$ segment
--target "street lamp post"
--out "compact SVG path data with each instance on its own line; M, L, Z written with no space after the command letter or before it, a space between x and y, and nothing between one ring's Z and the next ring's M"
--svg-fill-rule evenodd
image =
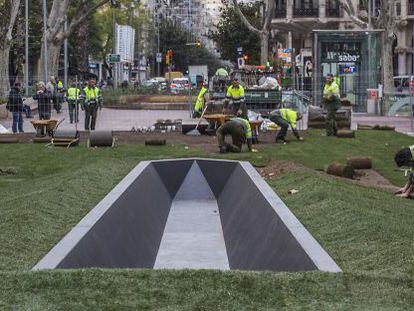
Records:
M46 1L48 0L43 0L43 26L44 40L43 45L44 43L44 56L43 54L44 62L44 73L45 83L47 82L48 78L48 53L47 34L47 5Z
M29 55L28 57L29 51L29 33L28 10L28 0L25 0L25 95L28 96L29 94L29 72L28 68L29 64Z
M68 38L66 37L64 41L64 86L67 91L68 88ZM67 16L65 16L64 29L65 34L66 34L67 28Z

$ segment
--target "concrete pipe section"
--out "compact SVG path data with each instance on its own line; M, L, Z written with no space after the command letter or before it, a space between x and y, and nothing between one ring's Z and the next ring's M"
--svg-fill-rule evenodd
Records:
M206 159L179 159L175 160L146 161L139 164L87 215L32 269L79 268L97 267L111 268L198 269L296 271L320 270L330 272L342 272L339 267L290 211L282 201L248 162Z

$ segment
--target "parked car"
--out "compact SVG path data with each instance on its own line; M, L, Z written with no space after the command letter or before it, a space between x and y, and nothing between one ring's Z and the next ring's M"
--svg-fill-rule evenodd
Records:
M404 75L402 76L394 76L393 78L394 82L394 86L398 92L409 92L410 90L410 85L412 89L413 92L414 90L414 76Z
M163 90L167 88L168 84L167 79L163 77L155 77L151 79L154 80L158 82Z
M153 79L149 79L151 80L147 80L142 83L143 86L148 87L160 87L160 83L157 80Z
M172 94L179 94L180 92L184 92L189 90L190 88L190 83L188 78L175 78L177 79L173 79L170 85L170 89Z

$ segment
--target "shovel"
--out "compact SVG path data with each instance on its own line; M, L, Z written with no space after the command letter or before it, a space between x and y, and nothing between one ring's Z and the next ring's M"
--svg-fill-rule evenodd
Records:
M187 133L186 134L186 135L193 136L200 136L201 134L198 129L198 128L205 113L207 109L208 105L208 103L206 103L205 107L201 115L195 128Z

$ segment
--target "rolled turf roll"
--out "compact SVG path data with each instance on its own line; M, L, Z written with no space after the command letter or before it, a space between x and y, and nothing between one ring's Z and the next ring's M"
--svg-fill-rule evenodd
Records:
M339 130L337 133L337 137L340 138L355 138L355 132L350 130Z
M0 134L0 144L4 144L19 143L19 141L20 141L18 137L13 137L6 135L8 136L2 137Z
M368 157L353 157L347 159L347 164L355 169L371 169L372 167L372 158Z
M333 163L331 164L325 168L325 172L328 174L338 176L347 178L352 179L354 176L355 172L353 167L348 165L344 165L337 163Z
M166 145L166 140L164 139L153 139L149 140L146 140L145 143L146 146L159 146Z
M113 142L114 140L112 131L92 131L91 133L90 131L89 143L89 147L111 147L113 146Z

